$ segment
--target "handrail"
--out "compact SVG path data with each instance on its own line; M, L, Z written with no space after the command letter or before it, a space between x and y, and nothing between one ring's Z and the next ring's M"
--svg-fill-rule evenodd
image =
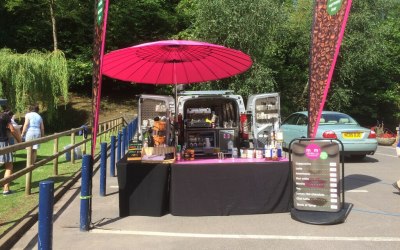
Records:
M41 160L34 163L28 167L18 171L12 174L8 177L6 178L0 179L0 185L3 185L12 181L26 174L26 173L30 172L47 163L51 161L69 151L71 151L71 147L69 147L53 155L49 156L44 159ZM92 139L88 138L76 144L75 143L75 147L79 146L91 140Z
M63 150L56 152L50 156L47 156L46 158L31 164L28 166L29 162L27 162L27 166L23 169L16 172L6 178L0 179L0 185L3 185L12 181L24 175L29 175L32 171L45 164L55 159L57 159L62 155L73 150L81 145L91 141L91 137L90 137L80 142L69 146ZM23 142L9 146L4 148L0 148L0 154L5 154L13 152L24 149L28 149L27 156L30 150L29 149L34 145L47 142L54 139L67 135L73 135L76 133L85 129L83 126L79 128L75 128L43 137L27 142ZM106 124L112 124L109 128L97 134L97 137L101 136L112 131L119 130L124 126L125 119L122 117L116 118L100 123L99 128ZM101 154L96 155L98 156L94 156L94 162L97 162ZM73 162L74 158L71 154L71 161Z
M55 134L43 137L27 142L23 142L9 146L4 148L0 148L0 155L3 154L5 154L23 149L24 149L31 146L49 141L49 140L57 138L63 136L78 132L79 131L84 129L82 128L75 128L70 130L58 133L53 133Z

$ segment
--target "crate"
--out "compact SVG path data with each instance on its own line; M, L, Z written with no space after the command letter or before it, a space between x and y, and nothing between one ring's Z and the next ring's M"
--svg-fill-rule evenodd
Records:
M175 162L176 155L175 152L175 147L145 147L147 148L143 148L141 153L142 155L142 162L153 163L171 163ZM164 155L169 153L173 153L173 157L172 159L164 160L159 160L143 159L143 156L151 156Z
M128 150L127 155L127 159L128 161L141 160L142 144L140 143L129 142Z

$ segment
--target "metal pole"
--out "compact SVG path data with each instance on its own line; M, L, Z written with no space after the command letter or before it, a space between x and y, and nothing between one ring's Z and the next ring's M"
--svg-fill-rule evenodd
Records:
M122 137L122 133L120 132L118 133L117 146L117 160L118 162L121 158L121 151Z
M110 152L110 175L111 177L115 177L115 150L116 142L116 138L113 134L113 136L111 136L111 140L110 145L111 143Z
M106 190L106 179L107 155L107 143L103 142L104 143L101 143L101 158L100 167L100 196L105 196Z
M38 249L52 249L53 227L53 214L54 192L54 181L41 181L39 184L39 205L38 228Z
M91 185L92 171L91 169L92 159L91 155L84 155L82 161L82 166L81 193L80 200L81 198L80 207L80 231L88 231L89 229L90 220L90 216L89 212L91 203Z

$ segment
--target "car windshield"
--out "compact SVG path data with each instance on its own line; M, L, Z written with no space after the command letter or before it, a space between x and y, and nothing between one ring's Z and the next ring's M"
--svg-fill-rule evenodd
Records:
M337 113L328 113L326 114L322 114L320 121L320 124L323 125L340 124L357 125L358 123L351 117L345 114Z

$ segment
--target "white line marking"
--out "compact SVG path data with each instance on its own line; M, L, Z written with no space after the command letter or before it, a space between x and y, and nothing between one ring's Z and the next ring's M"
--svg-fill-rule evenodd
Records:
M359 190L355 189L357 190L349 190L345 192L361 193L367 193L370 191L366 190Z
M210 238L233 239L264 239L287 240L308 240L323 241L327 240L332 241L368 241L391 242L400 242L400 237L338 237L316 236L296 236L274 235L251 235L229 234L208 234L186 233L163 232L149 231L138 231L116 230L93 229L89 231L90 233L107 234L114 234L137 235L151 236L174 237L181 237L204 238Z
M399 158L397 156L386 154L380 153L376 153L374 154L380 155L387 156L395 158Z
M114 188L118 189L120 187L118 186L109 186L110 188Z

